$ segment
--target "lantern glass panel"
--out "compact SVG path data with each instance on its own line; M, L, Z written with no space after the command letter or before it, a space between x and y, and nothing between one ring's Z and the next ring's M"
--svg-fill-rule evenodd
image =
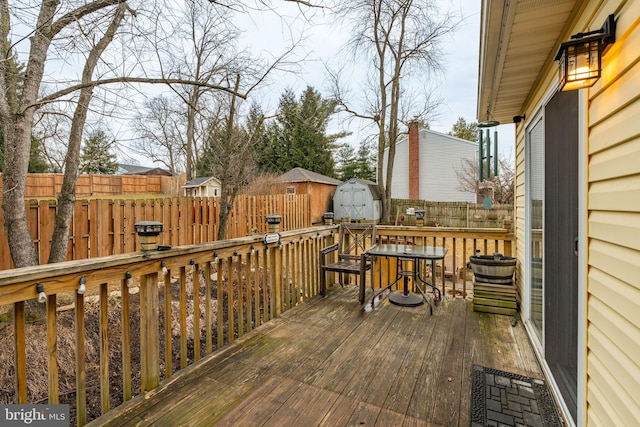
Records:
M569 45L565 46L564 51L560 60L560 65L559 69L561 85L563 85L563 90L571 90L589 87L593 85L600 76L600 65L601 41L598 39Z

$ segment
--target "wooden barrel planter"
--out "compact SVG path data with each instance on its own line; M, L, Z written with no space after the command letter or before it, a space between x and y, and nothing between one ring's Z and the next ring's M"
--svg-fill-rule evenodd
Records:
M474 310L477 311L510 315L516 315L518 308L518 298L517 291L512 281L516 265L516 258L504 256L497 253L493 255L477 256L471 256L470 261L471 267L474 273Z
M498 284L511 284L516 265L516 258L504 256L501 254L496 254L492 255L470 256L470 262L476 282Z

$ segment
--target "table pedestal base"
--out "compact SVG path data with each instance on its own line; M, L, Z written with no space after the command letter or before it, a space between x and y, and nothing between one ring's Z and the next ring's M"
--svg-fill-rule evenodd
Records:
M415 294L409 293L406 295L402 292L395 292L389 296L389 301L396 305L410 307L420 306L424 302L422 297Z

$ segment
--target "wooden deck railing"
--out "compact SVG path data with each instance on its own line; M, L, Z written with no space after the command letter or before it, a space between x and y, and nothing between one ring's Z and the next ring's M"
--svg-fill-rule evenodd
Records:
M0 271L0 302L4 309L12 307L13 318L2 334L13 334L13 345L3 350L5 357L13 358L13 369L6 374L14 386L3 384L0 403L70 403L76 425L82 425L137 395L157 387L161 381L193 362L240 337L319 292L319 250L332 243L337 235L335 226L320 226L301 230L283 232L278 243L264 244L261 235L197 245L178 247L165 251L141 252L5 271ZM453 248L454 262L459 262L456 254L469 254L478 249L489 254L497 249L506 254L511 252L511 235L504 230L470 230L406 227L378 227L379 242L406 241L424 244L444 244ZM44 305L34 303L38 298L37 288L43 290ZM46 391L38 392L36 388L44 382ZM71 329L71 338L63 335ZM86 291L78 293L83 285Z

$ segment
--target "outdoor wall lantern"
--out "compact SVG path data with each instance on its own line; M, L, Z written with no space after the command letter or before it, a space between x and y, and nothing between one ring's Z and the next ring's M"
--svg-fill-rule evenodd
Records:
M600 29L588 32L572 35L569 41L562 43L556 55L555 60L559 61L559 76L560 86L563 91L575 90L590 87L601 77L602 57L608 47L615 42L615 16L611 14Z

